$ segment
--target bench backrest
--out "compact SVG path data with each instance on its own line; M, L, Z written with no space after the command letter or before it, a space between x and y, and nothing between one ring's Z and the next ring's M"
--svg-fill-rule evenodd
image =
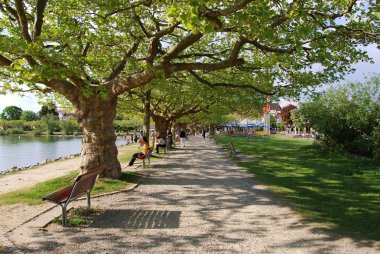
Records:
M153 149L154 148L149 148L147 153L144 159L146 159L150 157L152 153Z
M97 177L99 170L97 169L93 169L84 174L80 175L77 177L72 189L70 196L68 200L74 199L82 195L83 193L91 191L92 187L93 187Z

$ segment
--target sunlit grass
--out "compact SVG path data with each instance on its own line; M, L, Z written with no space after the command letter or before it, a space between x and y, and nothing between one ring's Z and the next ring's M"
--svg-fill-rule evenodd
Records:
M252 173L264 184L269 186L270 190L280 196L308 221L319 224L337 233L358 238L380 240L380 166L370 159L349 155L339 152L332 152L324 150L313 144L311 140L285 138L281 135L275 135L270 138L264 137L249 138L239 137L214 137L218 142L226 145L231 141L244 155L256 157L257 161L240 162L240 165L246 167L248 171Z
M67 175L39 183L32 187L11 192L0 195L0 205L3 205L19 203L23 203L31 205L41 204L43 201L40 199L52 192L68 185L72 185L76 177L79 173L79 169L73 171ZM125 189L129 185L136 182L140 177L140 173L122 172L121 177L117 179L102 178L97 180L91 193L93 195ZM121 164L128 162L133 154L134 153L139 151L137 145L129 145L125 146L119 147L119 159Z
M24 203L30 205L35 205L43 203L42 198L43 197L55 191L68 185L73 185L75 178L78 174L76 171L62 177L55 178L35 185L35 186L16 191L11 192L0 195L0 205L6 205L18 203ZM101 178L97 180L91 193L93 195L115 191L120 190L127 188L131 184L137 182L140 177L140 173L126 172L122 172L121 177L118 179Z

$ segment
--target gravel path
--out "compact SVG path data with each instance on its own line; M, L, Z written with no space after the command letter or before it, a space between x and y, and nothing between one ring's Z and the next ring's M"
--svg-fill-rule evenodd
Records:
M23 253L173 253L380 253L380 242L357 242L351 239L327 234L317 228L305 223L290 209L269 195L263 186L232 161L227 158L226 154L210 141L203 141L198 137L192 137L185 148L172 151L168 159L152 163L153 167L145 171L151 175L132 191L92 199L92 204L103 211L88 228L63 228L52 224L43 230L24 226L17 228L6 235Z

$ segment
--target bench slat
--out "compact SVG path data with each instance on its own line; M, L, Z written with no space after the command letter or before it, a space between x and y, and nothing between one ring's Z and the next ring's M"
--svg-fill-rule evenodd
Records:
M73 188L73 186L67 186L50 194L42 198L42 200L50 201L56 203L65 203L69 197L71 192Z

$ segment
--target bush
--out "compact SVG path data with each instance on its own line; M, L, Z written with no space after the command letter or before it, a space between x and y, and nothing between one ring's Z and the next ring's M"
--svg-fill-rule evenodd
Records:
M51 114L44 116L41 119L41 124L46 131L48 135L53 134L54 131L59 131L59 121L57 117Z
M4 132L8 135L24 134L25 133L22 129L16 128L10 128L8 129Z
M33 136L38 136L42 135L43 131L42 129L38 128L32 131L32 133Z
M59 123L59 125L62 130L63 134L66 135L73 134L73 133L78 131L79 130L79 126L75 119L71 117L68 118L64 120L60 120Z
M379 163L380 161L380 125L375 129L374 134L375 132L374 137L374 147L373 151L374 153L374 157Z
M350 84L331 89L316 97L313 101L302 104L299 110L292 110L292 120L300 125L306 120L310 123L310 127L323 134L322 141L328 146L334 150L333 146L343 149L351 153L371 157L377 157L379 146L378 135L376 130L380 124L380 76L377 78L373 78L364 84Z
M4 130L2 129L0 129L0 136L5 135L6 134Z

